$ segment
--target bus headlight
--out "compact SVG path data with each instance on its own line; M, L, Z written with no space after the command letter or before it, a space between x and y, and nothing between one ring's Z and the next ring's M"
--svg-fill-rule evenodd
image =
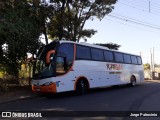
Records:
M53 82L48 82L46 83L42 84L46 86L53 84Z

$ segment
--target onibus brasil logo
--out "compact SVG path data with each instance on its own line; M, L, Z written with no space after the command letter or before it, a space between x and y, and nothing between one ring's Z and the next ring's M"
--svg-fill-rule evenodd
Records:
M20 117L32 117L35 118L33 117L39 118L37 117L42 117L42 114L38 112L34 113L36 112L2 112L2 117L7 118L11 118L11 117L15 118Z

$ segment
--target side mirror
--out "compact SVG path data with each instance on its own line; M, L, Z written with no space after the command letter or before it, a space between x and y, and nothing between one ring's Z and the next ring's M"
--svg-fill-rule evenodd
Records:
M60 53L56 55L58 56L57 57L63 58L64 62L64 69L67 70L67 55L64 53Z
M58 56L57 55L56 66L56 73L59 74L64 74L67 70L66 57Z

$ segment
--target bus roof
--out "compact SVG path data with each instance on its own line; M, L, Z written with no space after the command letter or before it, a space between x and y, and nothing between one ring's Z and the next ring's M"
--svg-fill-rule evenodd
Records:
M63 40L58 41L61 43L59 44L64 43L72 43L80 45L84 45L85 46L97 48L101 49L106 50L117 52L124 53L124 54L128 54L137 56L141 56L139 55L137 55L124 52L118 51L119 50L109 49L109 48L97 45L84 42L79 43L71 41Z
M86 46L97 48L103 49L110 50L109 48L97 45L84 42L79 43L71 41L66 41L62 40L58 42L63 43L73 43Z

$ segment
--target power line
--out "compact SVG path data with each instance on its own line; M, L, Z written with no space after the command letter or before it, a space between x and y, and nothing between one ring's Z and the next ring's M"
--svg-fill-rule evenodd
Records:
M127 1L129 0L123 0L123 2L121 1L119 1L120 4L125 5L129 7L130 7L140 10L144 12L147 12L153 14L151 13L158 15L160 15L160 11L159 13L160 10L158 11L159 8L155 7L153 7L153 4L151 8L151 4L149 0L143 0L136 2L134 0L134 4L133 1L133 0L129 2ZM141 26L146 27L150 29L152 29L160 31L160 26L158 25L153 24L143 21L142 21L132 18L125 16L123 16L119 14L117 14L113 13L108 16L111 17L115 19L117 19L122 21L127 22ZM148 8L147 6L148 4ZM144 5L146 6L143 6ZM137 7L138 6L140 7Z
M125 18L126 19L133 20L138 22L147 24L147 25L160 27L159 25L152 24L144 21L139 20L129 17L121 15L117 13L111 13L111 15L114 15Z
M125 16L114 14L109 14L111 15L107 15L110 17L121 20L127 22L128 22L139 25L146 27L153 28L153 29L160 30L160 26L149 23L142 21L131 18Z
M127 19L132 20L143 23L153 26L155 26L160 27L160 26L149 23L148 23L144 21L139 20L129 17L122 15L121 15L117 13L111 13L111 15L113 15L121 17Z
M135 5L126 4L128 3L119 2L120 4L130 7L143 11L147 11L147 10L140 8L133 6Z
M108 20L112 22L113 22L127 26L136 28L142 30L154 33L155 34L160 35L160 32L149 30L141 27L133 26L135 25L130 25L126 23L118 21L114 21L114 17L113 19L111 18L112 19L107 18L107 20Z
M157 6L159 8L160 7L160 3L159 3L152 1L151 2L153 6Z
M123 1L119 1L119 3L124 3L129 5L133 5L131 6L136 5L133 7L137 6L135 7L141 7L149 9L148 8L148 3L144 2L140 1L142 0L135 2L135 0L133 1L134 0L130 1L124 0Z
M134 0L135 1L131 0L133 1L124 0L122 1L117 2L119 3L126 6L136 9L140 10L144 12L147 12L153 14L151 13L158 15L160 15L160 6L159 8L160 4L158 4L158 3L146 0L141 1L143 0L138 1L140 0L137 1L137 2Z

